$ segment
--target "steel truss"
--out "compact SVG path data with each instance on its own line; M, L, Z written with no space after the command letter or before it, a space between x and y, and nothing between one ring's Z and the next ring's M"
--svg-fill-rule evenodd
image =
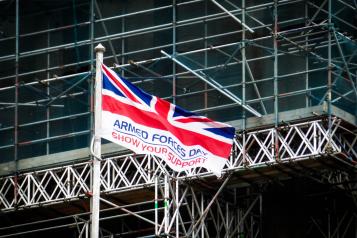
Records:
M200 187L194 186L183 179L170 180L168 176L164 176L164 178L157 178L159 182L159 186L154 188L160 192L156 197L161 197L163 200L163 206L157 205L154 211L155 219L154 232L155 236L176 237L236 237L243 234L247 237L258 237L261 229L260 218L262 210L262 197L260 193L251 193L250 189L240 189L234 188L228 189L224 188L230 177L225 178L218 192L211 192L215 189L206 188L202 190ZM230 196L229 200L223 196L223 188L224 194ZM131 231L121 231L120 233L127 233ZM241 195L243 191L244 195L242 199Z
M325 118L315 120L257 130L247 131L238 134L234 141L234 148L223 173L230 173L256 167L277 165L282 163L321 157L322 156L331 156L344 159L348 163L356 158L356 149L357 135L342 125L343 120L334 117L330 131ZM92 170L92 164L88 162L76 164L5 177L0 179L0 206L2 211L11 211L17 209L39 206L82 198L87 196L90 191L90 177ZM101 192L107 194L140 189L154 185L156 177L167 175L176 179L194 179L198 177L209 177L213 175L202 168L198 168L180 173L176 173L170 170L163 160L151 155L144 156L132 154L107 158L102 161L101 172Z
M185 179L173 179L166 175L159 177L155 177L154 193L144 196L146 200L125 205L119 205L115 203L115 199L107 199L101 198L102 204L107 204L111 207L101 209L100 223L103 223L115 219L121 227L112 231L101 228L100 237L113 237L115 235L132 237L142 232L151 233L158 237L234 237L238 237L242 236L251 238L260 237L261 227L262 197L260 193L260 189L256 191L251 188L228 188L225 186L231 177L229 175L222 184L220 190L215 194L211 192L215 189L206 185L193 184ZM4 235L0 235L0 237L12 237L25 234L38 233L51 229L60 229L64 227L72 227L77 237L89 237L89 231L88 227L90 213L80 213L74 215L16 225L8 227L4 227L0 228ZM135 217L143 223L138 229L132 230L127 220L129 216ZM56 225L49 227L49 222L56 221ZM114 210L116 215L109 214L107 213ZM229 196L229 200L222 195ZM12 230L16 230L10 233L6 233Z
M229 183L236 176L232 173L228 173L219 180L208 180L188 178L174 178L167 174L158 174L153 177L154 184L140 190L145 190L145 196L128 204L123 204L116 199L115 195L121 194L103 192L101 200L102 204L100 219L100 225L112 220L121 225L108 230L102 227L100 231L100 237L107 238L118 237L135 237L145 234L151 234L156 237L247 237L251 238L262 237L262 224L263 198L262 194L266 188L266 183L261 183L246 187L239 187L235 182ZM76 237L87 238L89 234L90 212L72 215L0 228L2 232L1 238L6 237L15 237L21 235L37 233L64 228L72 229ZM305 235L309 237L316 233L322 237L344 237L354 231L353 227L357 220L356 214L351 210L330 210L326 212L325 217L311 215L309 225ZM348 176L341 176L342 172L338 174L328 173L329 184L346 184L343 182L350 182ZM133 223L130 217L135 219L141 224L133 229ZM49 226L51 221L56 221L56 225Z

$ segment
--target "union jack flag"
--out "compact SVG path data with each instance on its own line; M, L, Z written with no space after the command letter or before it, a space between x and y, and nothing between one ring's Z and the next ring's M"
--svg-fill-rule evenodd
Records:
M103 88L102 89L102 120L101 137L130 149L139 154L153 154L165 160L166 164L176 171L182 171L197 167L203 167L216 174L220 174L230 154L232 146L234 134L234 127L218 122L212 120L185 110L178 106L143 91L116 73L102 63Z

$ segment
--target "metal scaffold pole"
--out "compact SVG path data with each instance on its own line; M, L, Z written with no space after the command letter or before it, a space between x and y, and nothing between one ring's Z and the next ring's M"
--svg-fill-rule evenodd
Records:
M91 189L92 193L91 202L91 238L99 238L99 222L100 200L100 166L101 144L101 139L99 133L101 122L101 96L102 82L101 65L103 61L103 54L105 51L105 47L99 44L95 47L96 57L96 66L95 89L95 105L94 114L95 112L94 121L94 146L93 150L94 152L92 168L92 178Z
M331 136L332 120L331 110L332 90L332 58L331 60L332 52L332 47L331 43L332 37L332 4L331 0L328 0L328 49L327 47L328 58L327 87L327 92L328 122L328 130L329 134L328 145L328 149L332 148L331 147L331 140L332 140Z

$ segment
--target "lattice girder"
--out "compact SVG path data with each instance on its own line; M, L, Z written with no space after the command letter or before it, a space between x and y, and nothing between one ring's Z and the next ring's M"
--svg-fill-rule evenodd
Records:
M356 152L357 136L352 132L341 126L342 119L333 118L332 127L328 131L326 120L321 119L286 125L276 128L270 128L245 132L236 137L231 155L224 170L227 172L256 166L272 165L278 162L292 161L332 154L342 154L350 160L356 160ZM0 179L0 210L5 211L10 211L15 209L48 204L76 199L83 197L90 191L90 179L92 167L91 161L76 164L21 174L14 176L8 176ZM169 169L162 159L149 155L144 156L131 154L103 159L101 170L101 191L107 193L115 193L154 185L155 178L168 174L172 177L183 178L193 178L212 175L204 169L198 168L184 172L176 173Z

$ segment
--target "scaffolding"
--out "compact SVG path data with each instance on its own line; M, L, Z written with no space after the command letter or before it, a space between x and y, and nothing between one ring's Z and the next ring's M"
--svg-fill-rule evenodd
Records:
M127 236L210 237L261 237L274 232L263 233L264 197L271 186L286 186L291 179L305 179L322 187L328 192L342 194L332 199L325 209L307 217L306 237L340 237L357 235L356 188L355 166L357 159L357 137L356 133L357 91L356 2L352 0L257 0L251 1L239 0L126 1L122 4L111 1L81 0L58 2L41 2L37 5L16 0L0 2L3 21L0 26L0 149L0 209L10 221L22 214L40 211L46 215L32 219L24 218L15 223L7 222L0 229L0 237L31 236L56 230L82 237L89 237L91 221L88 202L92 195L91 178L94 166L88 149L93 131L93 96L95 64L94 46L101 42L106 48L104 62L135 84L147 91L186 108L214 119L228 122L238 129L232 153L224 169L223 178L217 179L202 167L179 173L174 172L159 158L149 155L136 155L107 143L102 148L105 160L101 161L100 181L101 205L99 224L101 237ZM54 215L40 209L54 209Z

